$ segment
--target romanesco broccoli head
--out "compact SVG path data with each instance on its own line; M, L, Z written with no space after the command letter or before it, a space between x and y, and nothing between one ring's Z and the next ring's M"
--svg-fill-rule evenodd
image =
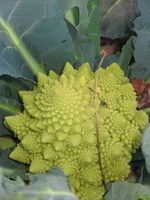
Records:
M136 96L128 79L124 75L122 71L118 65L114 63L105 69L100 68L99 73L97 91L97 100L96 98L97 109L94 105L95 95L95 73L92 72L88 63L83 64L78 70L75 70L70 63L66 63L63 73L60 77L51 70L48 76L39 73L37 78L38 82L37 86L31 91L19 91L24 105L24 111L14 116L9 116L5 118L5 123L7 127L13 131L15 135L20 141L10 155L11 158L23 163L29 164L29 169L31 173L44 173L53 167L57 167L63 170L69 181L72 189L81 200L100 200L105 192L104 184L116 180L124 179L130 171L129 163L131 159L131 153L136 151L140 144L143 130L148 122L148 116L142 111L136 111ZM100 131L98 136L97 128Z

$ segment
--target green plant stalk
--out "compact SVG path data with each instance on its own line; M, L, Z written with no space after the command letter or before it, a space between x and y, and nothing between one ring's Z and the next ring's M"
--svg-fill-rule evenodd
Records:
M9 23L7 23L1 16L0 19L0 25L7 34L12 43L14 44L18 52L22 57L30 69L33 73L33 74L37 75L39 71L40 72L41 72L45 74L46 73L42 67L37 62L33 57L26 47L22 41L17 35Z
M17 114L21 111L15 107L11 106L13 105L8 105L0 103L0 109L3 109L15 115L16 114Z

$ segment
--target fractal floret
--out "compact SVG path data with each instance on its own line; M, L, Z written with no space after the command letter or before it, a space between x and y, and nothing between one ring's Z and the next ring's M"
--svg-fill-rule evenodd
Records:
M105 69L100 68L98 71L97 87L95 87L96 73L92 72L88 63L83 64L78 70L74 69L70 63L66 63L62 74L60 77L51 70L48 76L41 73L38 74L37 81L38 83L32 91L21 91L19 93L24 105L24 111L14 116L9 116L5 118L5 125L14 132L15 135L20 141L10 155L11 158L20 162L28 164L30 173L44 173L55 167L60 168L68 178L72 191L76 193L80 200L100 200L105 192L105 184L116 180L122 180L127 177L130 171L129 163L131 160L131 154L139 148L143 131L148 122L148 116L142 111L137 111L136 96L132 86L129 82L118 65L114 63Z

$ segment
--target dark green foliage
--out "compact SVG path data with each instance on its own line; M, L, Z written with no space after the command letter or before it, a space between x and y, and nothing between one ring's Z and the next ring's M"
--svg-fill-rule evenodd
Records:
M12 26L19 38L21 38L28 50L39 65L39 69L45 69L46 73L51 69L60 75L65 64L68 60L76 69L85 62L89 62L93 71L97 68L100 58L100 35L107 38L129 38L121 51L111 56L107 56L103 64L103 68L114 62L120 64L126 75L131 79L150 79L150 18L149 14L150 0L67 0L10 0L0 0L0 16ZM27 166L11 160L9 156L11 149L5 149L12 147L17 142L14 138L12 133L3 124L4 117L10 115L15 114L22 110L22 103L18 95L18 91L23 90L32 90L37 81L35 75L31 70L14 45L6 30L0 24L0 165L10 170L0 170L0 199L5 200L9 200L13 199L17 200L35 199L70 200L77 199L70 191L66 178L56 170L46 175L31 176L30 185L26 186L22 180L18 176L27 181L30 179L26 174ZM135 179L139 184L130 184L126 182L119 182L113 183L110 190L104 199L107 200L150 200L150 188L141 184L150 185L150 175L147 173L150 172L150 154L149 147L150 145L149 128L147 128L144 134L142 145L142 155L141 150L134 154L131 164L131 168L135 170Z
M132 29L134 25L134 21L135 19L139 14L139 10L137 2L137 0L101 0L100 15L100 26L101 34L103 37L115 39L113 38L122 38L129 37L132 33Z
M125 75L128 76L129 76L129 67L130 63L133 53L133 48L134 50L133 43L133 38L135 37L131 36L133 37L129 38L125 45L123 46L122 51L117 62L121 67L124 72Z
M40 0L36 1L36 0L19 1L17 0L11 1L5 0L7 1L0 1L0 10L1 16L5 18L13 27L15 31L18 35L25 43L25 44L39 64L44 64L44 68L48 71L51 69L58 73L60 73L66 61L74 62L75 58L73 46L72 41L70 36L65 22L57 1L55 0L46 0L44 1ZM10 43L9 39L5 33L1 33L0 38L0 74L7 74L11 75L15 77L20 77L27 78L32 80L34 76L31 72L27 67L25 63L16 51L15 47Z
M131 78L142 79L148 79L150 75L150 52L150 36L149 38L150 30L149 9L147 8L150 8L150 1L148 0L137 0L138 2L139 7L140 11L140 16L136 18L135 23L134 31L136 32L137 36L134 41L134 48L135 46L134 55L135 63L131 74Z

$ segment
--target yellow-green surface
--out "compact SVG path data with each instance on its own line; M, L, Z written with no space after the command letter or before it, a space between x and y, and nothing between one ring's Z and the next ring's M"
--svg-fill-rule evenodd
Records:
M20 162L30 164L29 172L36 173L43 173L49 171L50 168L55 167L61 168L67 176L72 189L81 200L100 200L105 192L104 183L122 179L128 175L130 168L128 164L131 160L131 153L136 151L140 144L143 130L148 122L148 117L144 112L136 110L136 96L128 79L124 75L119 66L115 63L111 65L105 70L100 67L99 72L96 105L98 106L96 112L94 103L95 101L95 73L91 72L90 65L86 63L76 70L68 63L67 63L61 76L56 75L52 70L48 76L41 73L38 74L38 84L33 91L19 91L24 104L24 112L14 116L5 117L5 124L14 132L15 136L19 138L20 142L11 154L10 157ZM96 120L98 121L99 137L99 143L97 140ZM95 114L97 112L97 119Z

